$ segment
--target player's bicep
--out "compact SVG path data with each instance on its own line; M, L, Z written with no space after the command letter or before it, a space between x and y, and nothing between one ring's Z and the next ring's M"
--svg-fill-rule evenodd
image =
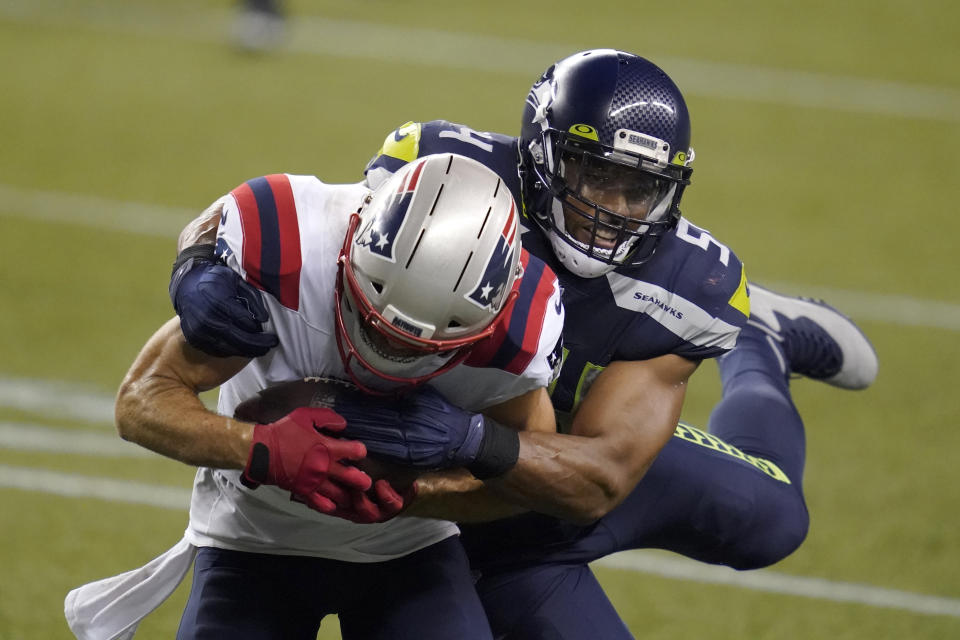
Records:
M223 210L223 198L216 201L205 210L196 218L187 224L180 234L178 240L177 249L178 253L190 246L197 245L215 245L220 220Z
M244 267L245 231L243 221L244 215L254 221L259 220L255 197L245 198L251 202L246 204L247 212L243 212L237 193L242 190L244 195L249 195L249 181L218 199L181 231L178 241L178 251L195 244L215 244L215 256L246 279ZM246 238L246 248L259 253L259 237Z
M644 465L649 463L673 432L681 411L689 378L699 363L675 355L669 354L644 361L621 361L612 363L598 376L575 414L571 427L571 434L593 437L602 437L624 455L636 457L635 464Z

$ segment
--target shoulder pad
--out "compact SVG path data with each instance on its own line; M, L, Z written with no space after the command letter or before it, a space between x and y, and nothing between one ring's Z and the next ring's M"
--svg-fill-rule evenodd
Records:
M523 267L523 275L514 285L517 293L506 312L506 317L492 336L476 347L465 364L469 366L498 368L517 375L521 374L544 348L550 353L543 353L545 363L550 359L559 339L562 326L563 311L558 280L552 270L541 260L522 250L520 263ZM541 337L550 332L556 332L556 338L544 344Z
M421 123L409 121L386 136L383 144L377 152L377 156L384 155L401 160L406 163L418 158L422 127Z
M467 126L442 120L435 120L422 123L407 122L386 136L383 144L376 154L368 163L364 171L368 185L374 188L385 180L385 176L393 173L415 158L438 153L454 153L474 159L497 172L516 196L516 188L519 184L516 145L516 138L495 133L476 131Z
M737 256L725 245L719 242L706 230L691 223L685 218L681 218L676 227L664 240L656 255L650 271L656 274L657 283L669 290L692 301L711 315L741 326L749 315L749 303L744 266Z
M236 216L231 216L231 207L225 207L218 234L218 252L222 255L230 250L238 256L234 267L248 282L272 295L284 306L295 310L299 308L299 285L302 262L299 225L296 205L289 177L284 174L275 174L249 180L229 192L236 204Z

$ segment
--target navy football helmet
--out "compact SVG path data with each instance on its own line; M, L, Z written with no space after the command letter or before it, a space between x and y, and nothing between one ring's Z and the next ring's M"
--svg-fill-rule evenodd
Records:
M679 202L692 173L693 151L690 147L690 121L683 95L664 71L644 58L620 51L605 49L579 52L552 65L533 86L526 101L519 145L525 212L546 232L560 263L582 278L600 276L619 266L641 264L651 257L661 237L675 226L680 217Z

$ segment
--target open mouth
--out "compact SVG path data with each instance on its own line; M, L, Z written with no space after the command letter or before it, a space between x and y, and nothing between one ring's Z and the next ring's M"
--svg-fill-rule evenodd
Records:
M598 230L595 240L595 245L604 248L612 249L615 245L619 235L613 231Z
M592 242L594 249L610 252L615 249L621 237L619 226L594 218L600 213L595 211L586 211L575 201L568 200L564 205L564 213L567 232L576 242L582 244L584 249L589 249Z
M592 240L594 248L612 251L616 246L618 238L618 234L615 230L602 229L598 229L594 238L592 225L587 225L576 228L571 234L573 238L585 248L589 247Z

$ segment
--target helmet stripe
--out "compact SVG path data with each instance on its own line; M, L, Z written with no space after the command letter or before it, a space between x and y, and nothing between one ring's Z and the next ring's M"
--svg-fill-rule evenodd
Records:
M417 164L409 178L408 184L406 188L407 191L414 191L417 185L424 166L426 161L422 161Z

